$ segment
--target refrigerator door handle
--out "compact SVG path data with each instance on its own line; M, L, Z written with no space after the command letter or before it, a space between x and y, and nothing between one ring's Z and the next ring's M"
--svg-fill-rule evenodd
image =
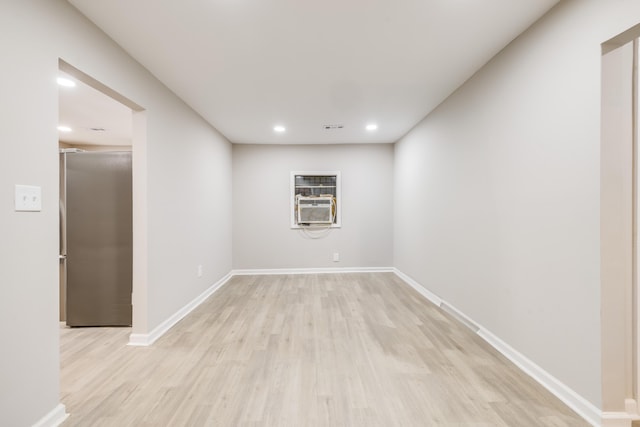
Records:
M59 250L65 257L67 252L67 227L66 220L67 222L66 213L66 201L61 200L59 208L59 218L60 222L59 226L60 230L60 246ZM60 191L66 191L65 189Z

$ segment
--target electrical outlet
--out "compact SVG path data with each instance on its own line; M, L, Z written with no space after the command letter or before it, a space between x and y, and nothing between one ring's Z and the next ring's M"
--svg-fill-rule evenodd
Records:
M335 262L339 262L340 258L339 259L339 254L340 253L336 252L334 253L333 254L333 261Z
M197 268L197 277L199 277L199 278L203 276L203 269L202 265L198 265Z
M42 210L41 195L41 187L37 186L21 185L15 185L15 211L26 212L34 212Z

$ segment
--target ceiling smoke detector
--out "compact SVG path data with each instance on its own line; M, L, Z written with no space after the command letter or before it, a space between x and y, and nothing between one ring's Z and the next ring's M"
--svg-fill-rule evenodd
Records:
M343 129L345 125L341 124L326 124L322 126L324 130L328 130Z

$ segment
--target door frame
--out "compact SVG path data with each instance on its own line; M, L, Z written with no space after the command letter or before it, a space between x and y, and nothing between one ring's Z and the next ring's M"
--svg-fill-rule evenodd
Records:
M58 69L75 78L85 84L128 107L132 110L132 202L133 206L132 219L133 237L132 312L132 334L144 334L148 332L148 237L147 229L148 207L147 166L147 121L146 110L141 106L127 97L114 90L60 58L58 62Z
M640 395L640 293L638 289L638 275L640 271L640 254L637 235L640 213L638 191L640 187L638 168L640 162L638 146L638 99L640 95L638 81L638 39L640 32L640 24L602 44L601 167L601 311L602 397L603 426L631 427L633 421L640 419L639 409Z

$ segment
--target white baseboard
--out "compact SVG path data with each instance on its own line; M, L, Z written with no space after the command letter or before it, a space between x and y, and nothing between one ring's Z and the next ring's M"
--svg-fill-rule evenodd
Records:
M598 408L546 371L529 359L514 349L489 331L481 327L477 334L506 357L519 368L539 383L593 426L600 427L602 414L599 408Z
M474 332L478 334L481 329L476 323L465 314L460 311L456 308L450 305L446 302L442 301L440 308L444 311L452 316L461 323L466 326Z
M197 307L216 291L226 283L233 275L229 273L222 278L200 295L186 305L147 334L130 334L128 346L148 346L152 344L172 327Z
M56 407L47 414L33 425L32 427L57 427L61 425L65 421L69 415L66 411L64 404L59 403Z
M604 412L602 415L602 427L631 427L633 422L640 420L640 414L638 410L638 402L633 399L625 399L625 408L626 412Z
M342 273L369 273L374 272L378 273L383 272L394 272L394 268L390 267L347 267L345 268L301 268L279 269L244 269L232 270L231 274L232 276L255 275L279 275L302 274L319 274Z
M594 427L599 427L604 420L603 413L594 405L526 357L520 353L489 331L479 325L459 310L425 288L405 274L396 269L395 274L430 301L452 315L458 320L473 330L489 344L506 357L523 371L539 383ZM627 424L602 424L603 427L631 427L631 421ZM612 416L611 422L623 420Z
M409 276L394 268L394 273L400 278L428 300L437 306L440 307L442 303L442 300L434 294L422 286L414 280Z
M152 333L146 334L141 334L131 333L129 337L129 341L127 345L132 346L148 346L150 345L159 338L159 336L151 340L150 336L153 334L153 330Z
M632 425L633 419L629 413L623 412L603 412L602 417L602 427L631 427Z

